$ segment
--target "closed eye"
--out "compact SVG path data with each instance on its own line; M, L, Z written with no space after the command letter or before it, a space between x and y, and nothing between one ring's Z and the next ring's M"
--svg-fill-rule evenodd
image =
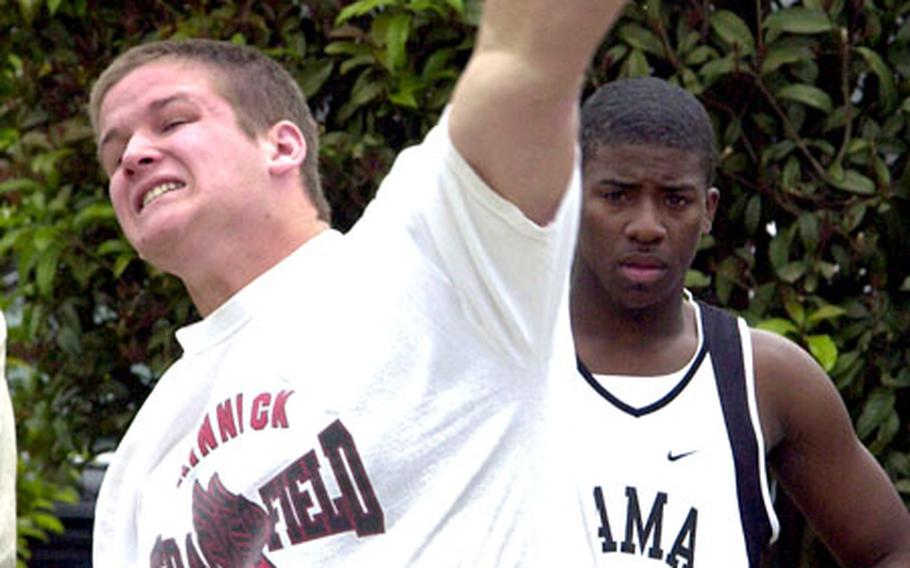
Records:
M170 132L180 126L189 122L189 120L184 118L179 118L166 121L161 128L161 132L164 133Z
M103 168L108 177L112 176L114 173L122 164L123 152L122 148L117 148L110 151L110 156L106 158L102 155L100 161Z

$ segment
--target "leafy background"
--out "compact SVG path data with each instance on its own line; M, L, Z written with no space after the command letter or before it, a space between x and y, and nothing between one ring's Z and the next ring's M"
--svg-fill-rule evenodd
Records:
M398 150L417 141L437 118L470 51L481 5L475 0L152 1L0 0L0 304L10 323L8 372L15 406L20 456L18 476L19 552L23 566L33 543L63 529L53 503L77 500L80 472L99 454L113 448L137 408L168 364L179 355L172 330L197 317L179 282L139 262L121 236L106 196L84 107L92 80L115 55L140 41L162 38L204 36L257 45L283 63L299 80L323 128L322 168L337 225L344 230L357 218ZM906 261L910 212L910 0L638 1L631 4L592 63L588 90L616 77L654 75L669 79L694 92L711 112L722 151L718 181L723 197L713 237L705 240L688 282L698 295L743 314L753 324L780 332L803 344L829 372L846 402L860 436L887 471L905 500L910 499L910 270ZM834 565L792 506L781 496L785 534L766 565L815 567Z

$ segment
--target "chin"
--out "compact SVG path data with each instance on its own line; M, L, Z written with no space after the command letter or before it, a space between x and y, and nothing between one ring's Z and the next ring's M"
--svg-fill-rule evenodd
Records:
M672 294L664 287L648 286L637 284L626 289L618 299L620 304L629 310L646 310L650 308L665 306L671 297L679 297Z
M179 262L178 260L184 247L180 246L184 240L174 235L154 234L156 235L146 235L134 241L130 239L131 243L141 259L158 269L168 273L174 274L173 266Z

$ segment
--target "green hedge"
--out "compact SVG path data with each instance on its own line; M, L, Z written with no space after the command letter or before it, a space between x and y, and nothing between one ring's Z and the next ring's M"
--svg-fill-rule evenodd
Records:
M179 282L140 263L118 231L83 109L92 79L123 48L148 39L201 35L257 45L285 64L300 81L323 128L322 167L337 226L345 229L356 219L398 150L418 139L437 118L470 51L480 3L469 0L335 0L240 2L170 1L113 3L84 0L0 0L0 304L10 319L9 366L21 452L18 501L21 558L28 558L28 541L61 528L51 513L54 500L72 500L80 468L100 452L111 450L157 378L179 354L172 330L197 317ZM699 295L740 312L754 324L783 333L803 343L829 372L847 402L860 436L884 466L905 498L910 497L910 395L910 275L907 265L910 174L908 118L910 114L910 2L893 0L772 2L649 2L632 3L592 65L589 89L614 77L649 74L669 78L697 94L712 114L723 152L718 182L723 198L713 237L706 240L688 283ZM809 535L796 537L795 551L804 566L828 565Z

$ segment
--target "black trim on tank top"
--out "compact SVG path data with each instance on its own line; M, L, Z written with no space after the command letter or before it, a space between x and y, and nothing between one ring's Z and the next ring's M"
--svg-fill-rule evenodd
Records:
M770 541L772 529L763 498L760 471L759 449L749 407L741 339L736 318L723 310L698 302L701 309L705 343L710 351L715 370L714 375L734 459L739 510L746 543L750 567L757 568L760 564L761 553Z
M621 410L636 417L640 417L663 408L678 396L685 388L691 380L700 366L707 352L707 343L703 341L700 349L683 378L665 395L656 401L640 408L634 407L626 403L611 393L601 384L597 381L581 359L577 356L577 367L582 376L599 395Z

